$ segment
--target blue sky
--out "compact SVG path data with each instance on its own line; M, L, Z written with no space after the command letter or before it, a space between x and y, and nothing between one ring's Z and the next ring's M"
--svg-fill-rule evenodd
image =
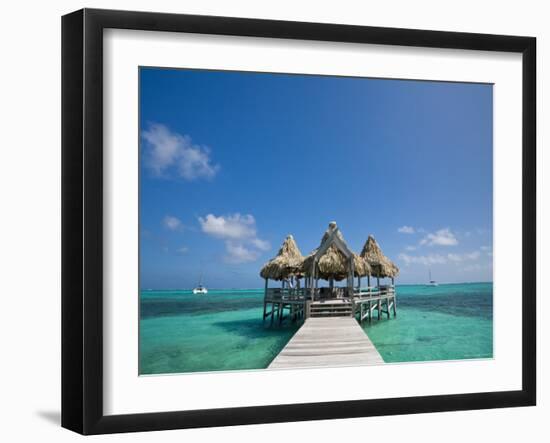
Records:
M402 269L397 283L426 282L430 268L434 279L443 282L492 281L492 85L192 70L140 68L140 283L142 288L187 288L195 286L202 271L208 288L252 288L264 285L258 274L263 263L276 254L286 235L292 232L304 256L317 246L329 222L336 220L349 246L359 253L369 234L373 234L387 255Z

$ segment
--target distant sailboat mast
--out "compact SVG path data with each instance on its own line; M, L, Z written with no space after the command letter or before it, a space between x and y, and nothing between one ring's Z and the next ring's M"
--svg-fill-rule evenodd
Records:
M201 271L199 279L199 282L197 287L193 289L193 293L196 294L207 294L208 292L207 288L202 285L203 272Z
M429 286L438 286L438 283L434 280L432 280L431 269L429 269Z

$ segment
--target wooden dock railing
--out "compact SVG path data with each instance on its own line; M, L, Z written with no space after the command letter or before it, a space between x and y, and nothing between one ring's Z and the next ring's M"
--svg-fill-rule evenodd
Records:
M381 286L374 288L369 288L365 291L359 291L354 294L354 316L358 315L358 319L361 323L367 319L368 319L369 323L372 322L374 311L376 311L378 320L381 319L382 314L386 314L388 319L390 318L390 311L395 318L396 314L396 292L394 286Z
M333 315L340 311L341 315L350 315L357 318L361 322L367 320L371 323L375 312L379 321L384 313L389 318L391 313L396 317L396 291L393 285L386 286L354 288L352 296L348 296L347 288L332 288L338 290L322 291L316 287L316 295L312 301L310 288L267 288L264 296L263 319L270 318L272 324L277 317L278 322L282 324L283 318L289 318L294 321L309 318L312 314L321 315ZM347 303L350 308L344 310L345 306L331 306L339 301Z

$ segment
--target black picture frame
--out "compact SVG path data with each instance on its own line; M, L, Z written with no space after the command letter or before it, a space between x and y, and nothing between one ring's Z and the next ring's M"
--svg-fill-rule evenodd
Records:
M63 16L62 21L62 426L83 434L94 434L341 418L524 406L535 405L536 401L536 38L525 37L417 30L205 16L84 9ZM103 303L102 299L103 267L103 87L103 30L107 28L309 40L509 52L522 54L523 74L522 121L523 187L522 230L523 251L522 276L522 390L513 391L330 402L118 415L103 415Z

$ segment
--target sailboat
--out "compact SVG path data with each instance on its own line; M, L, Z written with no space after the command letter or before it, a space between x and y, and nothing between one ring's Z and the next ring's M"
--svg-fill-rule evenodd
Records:
M202 285L202 273L201 273L198 286L193 289L193 294L206 295L208 292L207 288Z
M429 281L428 286L438 286L438 283L434 280L432 280L431 272L431 268L429 271Z

